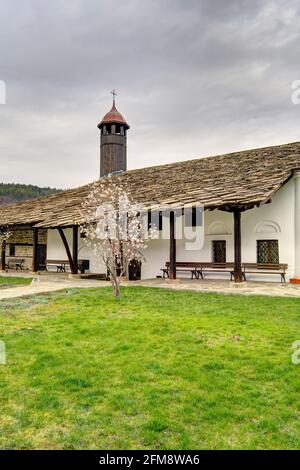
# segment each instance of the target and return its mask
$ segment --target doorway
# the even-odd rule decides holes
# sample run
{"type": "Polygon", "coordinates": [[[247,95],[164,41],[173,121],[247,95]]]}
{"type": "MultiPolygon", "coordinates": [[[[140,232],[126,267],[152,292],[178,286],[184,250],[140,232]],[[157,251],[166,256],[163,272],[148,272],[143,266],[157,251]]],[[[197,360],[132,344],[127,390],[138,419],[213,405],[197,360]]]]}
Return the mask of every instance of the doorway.
{"type": "Polygon", "coordinates": [[[46,270],[47,264],[47,245],[43,244],[39,244],[37,248],[37,258],[38,270],[46,270]]]}
{"type": "Polygon", "coordinates": [[[136,260],[132,260],[129,265],[129,280],[132,281],[141,280],[141,262],[136,260]]]}

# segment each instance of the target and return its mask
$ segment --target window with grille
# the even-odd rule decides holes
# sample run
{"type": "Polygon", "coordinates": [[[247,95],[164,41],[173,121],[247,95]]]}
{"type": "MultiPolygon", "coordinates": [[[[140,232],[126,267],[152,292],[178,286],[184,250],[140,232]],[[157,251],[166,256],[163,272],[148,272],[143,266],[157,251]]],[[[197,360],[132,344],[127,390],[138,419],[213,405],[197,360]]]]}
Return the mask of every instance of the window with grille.
{"type": "Polygon", "coordinates": [[[257,263],[272,263],[276,264],[279,263],[279,251],[278,240],[257,240],[257,263]]]}
{"type": "Polygon", "coordinates": [[[213,262],[216,263],[226,263],[226,241],[222,240],[216,240],[212,242],[212,252],[213,262]]]}

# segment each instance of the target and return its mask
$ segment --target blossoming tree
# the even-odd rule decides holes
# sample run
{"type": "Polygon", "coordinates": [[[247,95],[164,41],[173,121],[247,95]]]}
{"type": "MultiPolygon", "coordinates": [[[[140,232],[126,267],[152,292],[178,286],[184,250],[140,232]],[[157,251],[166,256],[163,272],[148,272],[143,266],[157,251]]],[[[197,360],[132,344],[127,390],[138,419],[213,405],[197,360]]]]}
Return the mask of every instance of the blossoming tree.
{"type": "Polygon", "coordinates": [[[130,262],[145,260],[142,251],[146,248],[148,240],[154,237],[155,229],[153,228],[148,229],[148,225],[147,210],[142,206],[131,201],[126,187],[104,180],[101,182],[96,182],[92,187],[91,191],[81,205],[81,217],[80,230],[85,235],[83,239],[87,246],[92,247],[95,254],[104,262],[116,297],[120,297],[120,285],[122,277],[126,274],[130,262]]]}

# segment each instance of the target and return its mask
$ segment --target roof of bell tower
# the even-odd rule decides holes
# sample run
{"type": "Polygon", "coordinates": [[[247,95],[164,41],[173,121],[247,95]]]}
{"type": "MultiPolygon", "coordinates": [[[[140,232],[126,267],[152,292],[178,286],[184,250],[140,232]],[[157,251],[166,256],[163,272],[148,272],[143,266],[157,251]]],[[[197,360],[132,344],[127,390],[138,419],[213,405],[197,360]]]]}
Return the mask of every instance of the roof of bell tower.
{"type": "Polygon", "coordinates": [[[111,110],[107,113],[105,115],[99,124],[98,127],[100,127],[105,124],[109,124],[113,123],[122,124],[128,129],[130,127],[123,116],[122,115],[117,109],[115,105],[115,97],[116,93],[114,91],[112,92],[113,96],[113,104],[111,110]]]}

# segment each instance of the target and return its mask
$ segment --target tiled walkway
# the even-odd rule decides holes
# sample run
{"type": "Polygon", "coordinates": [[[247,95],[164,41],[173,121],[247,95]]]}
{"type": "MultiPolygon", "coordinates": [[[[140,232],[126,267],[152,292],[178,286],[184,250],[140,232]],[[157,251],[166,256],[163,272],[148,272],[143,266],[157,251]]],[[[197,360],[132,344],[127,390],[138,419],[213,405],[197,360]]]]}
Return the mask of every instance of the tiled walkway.
{"type": "MultiPolygon", "coordinates": [[[[199,292],[214,292],[228,294],[255,295],[300,297],[300,286],[292,285],[288,283],[284,284],[272,282],[254,282],[250,281],[237,285],[226,280],[215,280],[211,279],[199,280],[190,280],[180,279],[173,281],[161,279],[151,279],[153,280],[130,282],[123,282],[122,285],[139,286],[174,289],[177,290],[191,290],[199,292]]],[[[86,279],[70,279],[68,274],[55,274],[45,273],[39,276],[34,274],[34,279],[31,285],[14,287],[0,290],[0,299],[6,299],[56,291],[71,288],[97,288],[111,285],[106,281],[102,281],[86,279]]],[[[23,277],[30,277],[30,274],[20,273],[13,273],[10,275],[20,275],[23,277]]]]}

